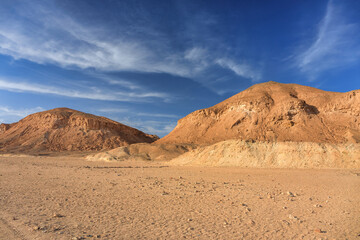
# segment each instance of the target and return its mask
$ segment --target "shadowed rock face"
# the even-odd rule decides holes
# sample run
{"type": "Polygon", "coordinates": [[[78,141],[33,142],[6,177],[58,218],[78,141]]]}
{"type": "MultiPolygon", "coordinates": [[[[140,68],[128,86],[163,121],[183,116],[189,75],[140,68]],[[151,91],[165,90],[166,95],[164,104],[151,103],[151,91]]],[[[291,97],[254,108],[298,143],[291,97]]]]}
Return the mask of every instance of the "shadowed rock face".
{"type": "Polygon", "coordinates": [[[33,114],[28,116],[16,123],[10,124],[0,124],[0,151],[5,152],[59,151],[81,151],[110,149],[121,146],[125,146],[134,143],[151,143],[158,139],[158,136],[146,134],[138,130],[106,118],[84,113],[78,111],[65,108],[60,108],[33,114]]]}
{"type": "Polygon", "coordinates": [[[360,143],[360,90],[344,93],[330,92],[295,84],[281,84],[274,81],[255,85],[244,91],[212,107],[196,111],[179,120],[176,128],[168,135],[156,142],[159,143],[178,143],[211,144],[230,139],[261,141],[281,141],[331,143],[344,143],[351,142],[360,143]]]}

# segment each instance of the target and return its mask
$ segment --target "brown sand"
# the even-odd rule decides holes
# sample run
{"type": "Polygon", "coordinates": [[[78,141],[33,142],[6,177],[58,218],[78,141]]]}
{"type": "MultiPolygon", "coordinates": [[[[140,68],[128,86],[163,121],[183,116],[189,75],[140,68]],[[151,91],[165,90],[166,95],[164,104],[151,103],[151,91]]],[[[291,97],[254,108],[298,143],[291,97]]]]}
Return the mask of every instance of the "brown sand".
{"type": "Polygon", "coordinates": [[[308,170],[264,169],[180,167],[164,167],[160,163],[139,161],[105,162],[90,162],[74,157],[7,157],[0,157],[0,239],[180,239],[184,238],[191,239],[359,239],[360,231],[360,172],[353,170],[308,170]]]}

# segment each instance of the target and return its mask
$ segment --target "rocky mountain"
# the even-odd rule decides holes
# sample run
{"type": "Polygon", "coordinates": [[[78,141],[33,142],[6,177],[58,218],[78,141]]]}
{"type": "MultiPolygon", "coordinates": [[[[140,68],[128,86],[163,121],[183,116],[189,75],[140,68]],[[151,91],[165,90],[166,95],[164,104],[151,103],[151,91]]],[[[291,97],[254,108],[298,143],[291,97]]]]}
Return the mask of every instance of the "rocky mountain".
{"type": "Polygon", "coordinates": [[[268,82],[255,85],[212,107],[196,111],[179,120],[175,129],[165,137],[157,141],[157,143],[188,143],[204,145],[213,144],[222,141],[232,139],[251,141],[290,142],[342,143],[360,143],[360,90],[343,93],[325,91],[310,87],[294,84],[284,84],[273,82],[268,82]]]}
{"type": "Polygon", "coordinates": [[[89,114],[66,108],[58,108],[51,110],[32,114],[28,116],[16,123],[0,125],[0,152],[28,152],[51,151],[85,151],[110,149],[135,143],[151,143],[158,139],[157,136],[144,133],[136,129],[106,118],[89,114]]]}

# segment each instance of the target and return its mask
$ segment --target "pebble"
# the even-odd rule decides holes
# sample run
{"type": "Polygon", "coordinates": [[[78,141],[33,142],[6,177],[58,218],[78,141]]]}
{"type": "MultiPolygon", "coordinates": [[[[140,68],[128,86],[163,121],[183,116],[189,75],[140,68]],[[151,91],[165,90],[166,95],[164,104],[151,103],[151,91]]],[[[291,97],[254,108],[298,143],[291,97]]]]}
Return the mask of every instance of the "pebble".
{"type": "Polygon", "coordinates": [[[250,225],[255,225],[255,222],[253,220],[249,220],[247,223],[250,225]]]}
{"type": "Polygon", "coordinates": [[[59,218],[64,217],[63,215],[56,213],[55,214],[54,212],[53,217],[55,217],[59,218]]]}

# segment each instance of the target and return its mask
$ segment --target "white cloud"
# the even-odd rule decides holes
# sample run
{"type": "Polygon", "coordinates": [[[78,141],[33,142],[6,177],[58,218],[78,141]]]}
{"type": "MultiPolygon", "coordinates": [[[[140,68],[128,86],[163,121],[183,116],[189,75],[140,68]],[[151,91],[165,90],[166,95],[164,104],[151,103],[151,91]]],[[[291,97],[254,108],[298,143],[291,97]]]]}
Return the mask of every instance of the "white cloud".
{"type": "Polygon", "coordinates": [[[359,33],[360,29],[358,25],[349,23],[345,18],[346,14],[341,10],[341,6],[335,5],[333,1],[330,0],[327,5],[325,16],[320,23],[316,38],[309,48],[297,56],[297,65],[300,70],[305,73],[308,74],[311,80],[315,79],[318,75],[324,71],[348,65],[357,62],[360,56],[360,46],[358,40],[360,37],[359,33]]]}
{"type": "Polygon", "coordinates": [[[140,93],[132,92],[127,92],[111,91],[109,90],[105,91],[94,87],[80,90],[76,90],[60,88],[40,84],[21,82],[14,82],[13,80],[1,79],[0,77],[0,89],[13,92],[25,92],[45,94],[55,95],[73,98],[79,98],[97,100],[120,101],[130,102],[142,101],[147,102],[146,98],[152,98],[150,97],[160,98],[166,100],[170,99],[168,95],[163,93],[151,92],[140,93]]]}
{"type": "Polygon", "coordinates": [[[130,110],[126,108],[103,108],[101,109],[97,109],[96,111],[104,113],[128,113],[132,115],[149,117],[160,118],[177,118],[175,119],[181,118],[177,115],[173,114],[153,113],[150,113],[140,112],[132,110],[130,110]]]}
{"type": "Polygon", "coordinates": [[[0,122],[3,122],[8,121],[8,123],[15,121],[16,121],[20,118],[22,118],[27,116],[30,114],[42,111],[44,111],[45,110],[41,107],[39,107],[24,109],[15,109],[5,106],[0,106],[0,117],[3,119],[0,119],[0,122]]]}
{"type": "MultiPolygon", "coordinates": [[[[89,69],[96,77],[113,85],[118,85],[131,90],[145,92],[141,85],[122,79],[109,77],[105,72],[114,71],[149,72],[164,73],[191,78],[212,90],[211,84],[219,75],[210,80],[206,75],[211,67],[218,66],[232,71],[236,74],[257,82],[261,77],[260,71],[245,61],[239,63],[230,58],[225,58],[224,47],[222,47],[222,38],[214,35],[212,29],[216,22],[214,18],[205,12],[198,14],[190,21],[185,21],[184,31],[179,33],[179,41],[183,38],[183,48],[173,47],[172,37],[155,27],[151,27],[151,19],[147,19],[149,26],[139,26],[130,19],[123,12],[119,13],[119,19],[123,19],[125,23],[120,22],[116,27],[105,24],[101,25],[92,24],[79,18],[75,18],[59,8],[51,1],[31,2],[15,2],[11,7],[13,11],[7,14],[1,8],[6,6],[0,4],[0,10],[4,14],[0,14],[0,54],[10,55],[15,59],[24,59],[41,64],[54,64],[64,68],[89,69]],[[189,38],[193,39],[194,46],[186,46],[189,38]],[[211,42],[203,40],[211,37],[211,42]]],[[[100,94],[88,96],[79,92],[71,92],[72,96],[93,99],[127,99],[119,93],[114,97],[100,94]]],[[[140,98],[148,96],[139,94],[140,98]]],[[[154,97],[165,97],[158,94],[154,97]]],[[[48,89],[48,94],[53,89],[48,89]]],[[[150,97],[155,93],[149,93],[150,97]]],[[[226,49],[228,53],[232,50],[226,49]]]]}
{"type": "Polygon", "coordinates": [[[178,115],[172,114],[168,114],[152,113],[138,113],[135,115],[140,116],[154,117],[159,118],[174,118],[178,119],[179,117],[178,115]]]}
{"type": "MultiPolygon", "coordinates": [[[[184,76],[189,74],[189,66],[179,61],[168,53],[161,54],[157,48],[152,48],[147,44],[145,40],[135,39],[128,37],[117,36],[112,38],[108,37],[112,35],[111,31],[104,28],[101,29],[80,23],[59,10],[53,9],[50,11],[43,6],[35,3],[16,6],[18,18],[11,16],[0,16],[0,53],[12,56],[16,59],[26,59],[37,63],[44,64],[49,63],[59,65],[63,67],[93,68],[103,71],[131,71],[154,72],[162,72],[184,76]],[[27,21],[23,21],[25,17],[27,21]]],[[[165,48],[165,43],[159,42],[158,44],[165,48]]]]}
{"type": "Polygon", "coordinates": [[[253,69],[254,68],[247,64],[245,64],[237,63],[229,59],[223,58],[215,60],[217,61],[215,62],[221,66],[221,67],[229,69],[239,76],[250,79],[254,82],[259,81],[261,77],[261,75],[260,71],[253,69]]]}
{"type": "Polygon", "coordinates": [[[155,134],[161,137],[171,132],[176,126],[176,122],[174,121],[159,121],[141,120],[127,117],[125,118],[112,118],[115,120],[119,122],[138,129],[145,132],[146,133],[151,134],[155,134]]]}

